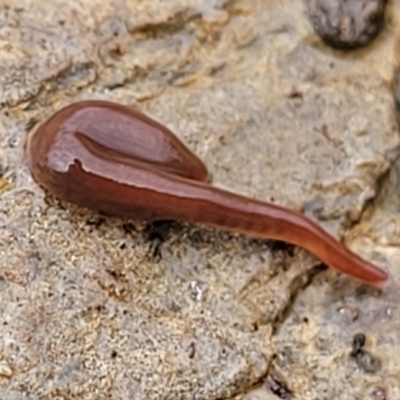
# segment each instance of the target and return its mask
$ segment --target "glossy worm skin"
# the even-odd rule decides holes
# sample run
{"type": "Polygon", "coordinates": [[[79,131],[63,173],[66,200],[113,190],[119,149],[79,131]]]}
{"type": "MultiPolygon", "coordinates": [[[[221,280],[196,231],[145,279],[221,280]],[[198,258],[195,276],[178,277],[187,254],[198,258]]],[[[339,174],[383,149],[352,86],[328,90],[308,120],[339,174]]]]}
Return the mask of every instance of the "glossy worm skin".
{"type": "Polygon", "coordinates": [[[256,200],[217,188],[206,183],[207,171],[202,162],[165,127],[134,108],[104,101],[85,101],[70,105],[57,112],[28,136],[26,149],[29,166],[35,180],[44,188],[62,200],[112,215],[148,221],[171,219],[204,224],[261,238],[280,240],[305,248],[330,266],[363,282],[378,285],[387,280],[386,273],[352,252],[327,233],[315,223],[299,213],[274,204],[256,200]]]}

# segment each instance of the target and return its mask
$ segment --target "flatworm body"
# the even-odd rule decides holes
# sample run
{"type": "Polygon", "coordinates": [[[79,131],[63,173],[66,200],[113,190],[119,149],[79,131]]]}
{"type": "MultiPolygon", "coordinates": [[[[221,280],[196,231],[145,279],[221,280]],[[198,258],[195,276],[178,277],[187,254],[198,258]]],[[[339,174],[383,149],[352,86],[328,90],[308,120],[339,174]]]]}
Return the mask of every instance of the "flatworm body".
{"type": "Polygon", "coordinates": [[[274,204],[253,199],[215,187],[207,183],[207,171],[203,163],[168,129],[141,112],[133,108],[105,101],[84,101],[72,104],[58,111],[29,135],[27,143],[27,156],[30,169],[35,180],[44,188],[59,198],[66,201],[111,215],[149,221],[171,219],[204,224],[261,238],[280,240],[305,248],[328,265],[363,282],[378,285],[387,280],[386,273],[349,250],[315,223],[302,214],[274,204]]]}

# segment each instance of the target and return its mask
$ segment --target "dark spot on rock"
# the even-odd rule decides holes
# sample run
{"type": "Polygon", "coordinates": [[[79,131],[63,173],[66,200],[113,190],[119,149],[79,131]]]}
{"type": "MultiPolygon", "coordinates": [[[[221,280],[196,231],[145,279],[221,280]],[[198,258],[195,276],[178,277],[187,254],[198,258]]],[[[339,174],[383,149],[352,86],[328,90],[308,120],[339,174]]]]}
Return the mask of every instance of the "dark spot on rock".
{"type": "Polygon", "coordinates": [[[364,334],[360,333],[353,336],[352,349],[350,356],[356,361],[358,367],[367,373],[375,373],[380,370],[381,366],[381,360],[375,356],[370,352],[364,349],[365,341],[366,343],[366,338],[364,334]]]}
{"type": "Polygon", "coordinates": [[[150,257],[156,260],[161,258],[161,249],[162,245],[167,239],[170,233],[174,226],[174,221],[157,221],[150,223],[148,223],[143,233],[146,240],[147,241],[151,242],[149,252],[150,257]]]}
{"type": "Polygon", "coordinates": [[[165,241],[170,233],[172,227],[173,221],[154,221],[156,222],[148,223],[144,231],[144,234],[146,238],[146,240],[150,241],[159,240],[163,242],[165,241]]]}
{"type": "Polygon", "coordinates": [[[287,384],[283,382],[273,378],[269,379],[267,379],[265,383],[269,390],[275,395],[279,398],[284,400],[288,400],[292,399],[292,392],[288,389],[287,384]]]}
{"type": "Polygon", "coordinates": [[[106,307],[104,305],[98,304],[100,305],[96,305],[94,308],[97,312],[102,313],[100,312],[104,312],[106,311],[106,307]]]}
{"type": "Polygon", "coordinates": [[[271,251],[274,252],[284,251],[285,252],[291,257],[293,257],[294,253],[295,246],[282,241],[276,241],[274,240],[269,242],[271,251]]]}
{"type": "Polygon", "coordinates": [[[360,333],[357,334],[353,336],[352,349],[351,356],[355,356],[356,354],[362,350],[365,344],[366,338],[364,334],[360,333]]]}
{"type": "Polygon", "coordinates": [[[86,222],[88,226],[93,226],[97,229],[105,222],[105,218],[101,217],[99,217],[97,218],[91,219],[86,222]]]}
{"type": "Polygon", "coordinates": [[[252,324],[253,331],[256,332],[259,330],[259,323],[256,321],[255,320],[252,324]]]}
{"type": "Polygon", "coordinates": [[[171,311],[175,312],[178,312],[182,310],[182,306],[175,302],[176,301],[172,301],[168,303],[168,307],[171,311]]]}
{"type": "Polygon", "coordinates": [[[122,228],[126,234],[129,234],[135,231],[136,229],[135,230],[135,225],[129,222],[128,223],[124,223],[122,226],[122,228]]]}
{"type": "Polygon", "coordinates": [[[290,94],[289,92],[288,98],[293,99],[303,99],[303,93],[300,92],[296,90],[293,90],[290,94]]]}
{"type": "Polygon", "coordinates": [[[357,354],[354,358],[359,368],[363,370],[364,372],[373,374],[379,371],[381,367],[381,363],[380,359],[376,357],[368,351],[362,350],[357,354]]]}
{"type": "Polygon", "coordinates": [[[194,342],[191,342],[190,345],[189,344],[187,351],[188,349],[188,356],[191,360],[192,359],[195,357],[196,351],[196,347],[194,342]]]}

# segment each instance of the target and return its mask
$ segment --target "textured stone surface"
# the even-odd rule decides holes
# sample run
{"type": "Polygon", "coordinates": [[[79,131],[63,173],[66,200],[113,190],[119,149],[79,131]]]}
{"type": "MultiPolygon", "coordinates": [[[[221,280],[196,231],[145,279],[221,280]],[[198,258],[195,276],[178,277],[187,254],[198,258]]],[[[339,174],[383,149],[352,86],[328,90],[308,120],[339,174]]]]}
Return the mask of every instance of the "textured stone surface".
{"type": "MultiPolygon", "coordinates": [[[[298,398],[321,399],[372,396],[380,391],[396,395],[398,367],[390,355],[398,349],[398,316],[396,312],[396,223],[391,225],[392,212],[381,186],[399,143],[393,98],[389,85],[396,62],[396,36],[392,29],[375,50],[359,56],[337,56],[312,45],[312,30],[301,2],[283,1],[262,2],[202,1],[75,1],[22,1],[17,6],[0,0],[0,145],[0,397],[7,399],[149,399],[222,399],[245,395],[249,398],[272,398],[287,392],[298,398]],[[363,287],[331,271],[319,274],[318,262],[303,251],[199,227],[176,223],[150,227],[107,217],[64,204],[43,193],[32,180],[24,162],[23,145],[28,130],[63,104],[86,98],[102,98],[136,105],[167,125],[207,162],[216,185],[303,210],[335,234],[344,236],[350,245],[393,273],[391,283],[381,292],[363,287]],[[367,340],[357,356],[351,357],[354,335],[363,333],[367,340]],[[266,380],[256,393],[246,392],[266,380]]],[[[388,10],[393,26],[399,21],[398,6],[391,5],[388,10]]]]}

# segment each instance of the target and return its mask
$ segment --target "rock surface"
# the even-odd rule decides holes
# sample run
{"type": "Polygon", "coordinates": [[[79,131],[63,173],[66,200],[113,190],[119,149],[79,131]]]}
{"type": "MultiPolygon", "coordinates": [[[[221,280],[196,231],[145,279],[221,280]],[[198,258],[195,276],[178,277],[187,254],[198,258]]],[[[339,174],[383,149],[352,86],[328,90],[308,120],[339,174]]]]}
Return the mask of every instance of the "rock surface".
{"type": "Polygon", "coordinates": [[[399,353],[398,272],[398,181],[388,172],[397,155],[399,139],[391,84],[397,61],[396,25],[400,18],[399,6],[389,4],[387,33],[378,37],[372,49],[365,48],[362,53],[338,55],[316,43],[303,3],[288,0],[271,2],[214,0],[130,1],[20,1],[17,7],[5,1],[0,2],[0,104],[0,212],[0,397],[6,399],[160,399],[297,398],[318,399],[372,397],[384,392],[391,399],[399,395],[399,365],[393,355],[399,353]],[[318,261],[301,250],[180,223],[150,226],[109,218],[59,202],[41,191],[31,178],[23,157],[25,135],[35,124],[66,103],[87,98],[106,99],[136,105],[168,126],[207,162],[216,185],[305,211],[359,252],[391,272],[391,281],[382,291],[364,287],[332,271],[321,272],[318,261]],[[365,343],[354,351],[357,333],[365,336],[365,343]]]}

